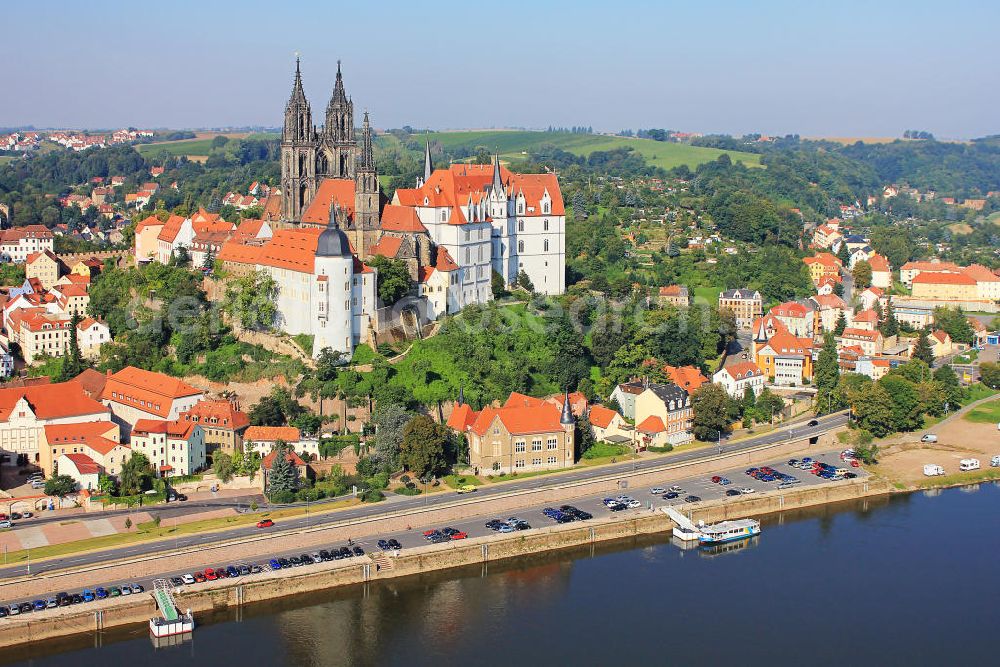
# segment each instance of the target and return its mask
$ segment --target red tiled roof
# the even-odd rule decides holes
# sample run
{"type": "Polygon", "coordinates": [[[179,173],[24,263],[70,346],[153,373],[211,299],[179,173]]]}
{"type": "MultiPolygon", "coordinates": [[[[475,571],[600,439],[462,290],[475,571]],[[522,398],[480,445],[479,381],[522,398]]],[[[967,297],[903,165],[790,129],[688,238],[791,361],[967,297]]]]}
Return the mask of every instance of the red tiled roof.
{"type": "Polygon", "coordinates": [[[163,223],[163,227],[160,231],[157,237],[160,240],[171,243],[175,240],[182,226],[185,221],[184,217],[177,215],[171,215],[165,223],[163,223]]]}
{"type": "Polygon", "coordinates": [[[276,426],[249,426],[244,434],[244,440],[254,442],[271,442],[279,440],[285,441],[286,443],[297,442],[301,437],[299,429],[294,427],[276,426]]]}
{"type": "Polygon", "coordinates": [[[73,380],[66,382],[5,389],[0,389],[0,422],[8,421],[11,413],[16,404],[22,397],[26,398],[32,410],[39,419],[56,419],[76,416],[93,415],[107,415],[110,411],[107,407],[86,395],[78,382],[73,380]]]}
{"type": "Polygon", "coordinates": [[[867,260],[873,272],[888,272],[891,270],[887,258],[878,254],[874,254],[867,260]]]}
{"type": "Polygon", "coordinates": [[[754,362],[746,361],[727,366],[723,369],[734,379],[744,379],[748,377],[759,376],[763,374],[760,368],[754,362]]]}
{"type": "Polygon", "coordinates": [[[677,297],[681,296],[682,286],[678,285],[670,285],[666,286],[659,287],[659,296],[672,297],[670,296],[677,297]]]}
{"type": "Polygon", "coordinates": [[[249,425],[249,418],[247,414],[236,409],[232,402],[227,400],[204,400],[197,403],[190,409],[180,415],[180,419],[216,428],[239,429],[249,425]]]}
{"type": "Polygon", "coordinates": [[[235,239],[231,239],[222,245],[216,258],[220,261],[258,265],[262,252],[262,246],[246,245],[240,242],[235,239]]]}
{"type": "Polygon", "coordinates": [[[978,284],[975,279],[963,273],[932,272],[924,271],[916,275],[912,281],[915,284],[939,284],[962,285],[968,285],[972,286],[978,284]]]}
{"type": "Polygon", "coordinates": [[[165,375],[129,366],[110,376],[102,393],[102,399],[132,406],[147,412],[161,416],[168,416],[173,400],[180,398],[203,394],[204,392],[178,379],[165,375]]]}
{"type": "Polygon", "coordinates": [[[435,269],[441,271],[447,272],[457,270],[460,268],[450,255],[450,254],[444,246],[438,246],[435,264],[435,269]]]}
{"type": "Polygon", "coordinates": [[[600,405],[595,405],[590,408],[589,417],[591,424],[601,428],[607,428],[618,413],[615,411],[600,405]]]}
{"type": "Polygon", "coordinates": [[[179,419],[175,420],[140,419],[136,421],[131,434],[136,435],[152,433],[162,433],[174,438],[188,439],[196,424],[195,423],[179,419]]]}
{"type": "Polygon", "coordinates": [[[854,315],[853,320],[855,322],[864,322],[877,323],[879,319],[878,314],[873,310],[866,310],[858,313],[854,315]]]}
{"type": "Polygon", "coordinates": [[[663,369],[672,382],[688,392],[689,394],[695,391],[701,386],[709,380],[702,374],[700,370],[692,366],[673,367],[667,364],[663,369]]]}
{"type": "Polygon", "coordinates": [[[276,232],[270,241],[261,247],[257,263],[274,267],[312,274],[314,270],[315,257],[319,235],[326,229],[322,228],[300,228],[298,229],[283,229],[276,232]]]}
{"type": "Polygon", "coordinates": [[[646,433],[657,433],[667,431],[661,418],[655,415],[651,415],[636,427],[638,431],[646,433]]]}
{"type": "Polygon", "coordinates": [[[464,432],[476,419],[478,415],[469,405],[464,403],[456,406],[447,420],[446,425],[450,428],[457,431],[464,432]]]}
{"type": "Polygon", "coordinates": [[[392,259],[397,257],[402,244],[402,238],[390,236],[383,236],[370,251],[372,255],[378,255],[392,259]]]}
{"type": "MultiPolygon", "coordinates": [[[[271,468],[277,454],[276,450],[272,450],[261,460],[261,467],[266,470],[271,468]]],[[[305,463],[298,454],[293,451],[287,451],[285,458],[297,467],[305,465],[305,463]]]]}
{"type": "Polygon", "coordinates": [[[425,227],[420,221],[419,217],[415,209],[407,206],[395,205],[390,204],[384,207],[381,218],[381,226],[383,230],[399,232],[409,232],[418,233],[427,231],[425,227]]]}
{"type": "Polygon", "coordinates": [[[353,179],[333,179],[329,178],[323,180],[308,208],[301,214],[301,222],[325,225],[329,224],[331,204],[335,202],[348,213],[348,219],[353,219],[355,203],[355,183],[353,179]]]}
{"type": "Polygon", "coordinates": [[[78,453],[63,454],[76,468],[79,474],[98,474],[101,468],[87,455],[78,453]]]}
{"type": "Polygon", "coordinates": [[[519,435],[538,433],[547,433],[561,431],[560,412],[555,406],[540,399],[532,399],[540,402],[540,404],[515,407],[487,408],[480,412],[476,420],[471,426],[471,430],[481,436],[486,434],[489,427],[495,419],[499,419],[510,434],[519,435]]]}

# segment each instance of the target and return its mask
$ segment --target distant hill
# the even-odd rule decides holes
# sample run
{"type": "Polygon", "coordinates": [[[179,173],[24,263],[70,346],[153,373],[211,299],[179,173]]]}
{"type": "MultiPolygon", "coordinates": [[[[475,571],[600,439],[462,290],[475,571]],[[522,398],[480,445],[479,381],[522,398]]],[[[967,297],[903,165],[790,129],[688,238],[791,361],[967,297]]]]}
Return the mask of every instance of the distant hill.
{"type": "Polygon", "coordinates": [[[602,135],[554,132],[506,130],[476,130],[472,131],[438,132],[416,136],[421,142],[425,136],[432,141],[440,142],[445,149],[484,146],[490,151],[499,151],[504,158],[517,158],[523,153],[530,152],[544,145],[551,145],[571,153],[585,157],[596,151],[605,151],[626,147],[634,150],[653,166],[669,170],[682,164],[694,169],[697,165],[715,160],[726,152],[734,162],[742,162],[749,166],[760,166],[760,155],[742,152],[689,146],[685,144],[658,142],[654,140],[602,135]]]}

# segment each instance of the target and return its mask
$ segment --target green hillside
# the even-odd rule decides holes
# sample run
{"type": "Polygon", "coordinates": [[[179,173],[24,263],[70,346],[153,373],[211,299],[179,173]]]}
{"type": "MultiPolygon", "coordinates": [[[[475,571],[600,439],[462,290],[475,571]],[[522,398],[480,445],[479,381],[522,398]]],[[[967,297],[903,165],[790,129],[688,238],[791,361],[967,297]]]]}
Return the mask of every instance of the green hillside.
{"type": "Polygon", "coordinates": [[[148,144],[140,144],[135,147],[139,153],[145,157],[158,155],[165,150],[170,156],[182,156],[186,155],[207,156],[211,153],[212,138],[185,140],[148,144]]]}
{"type": "Polygon", "coordinates": [[[568,152],[587,157],[593,151],[605,151],[625,147],[632,148],[654,166],[669,169],[685,164],[690,168],[714,160],[724,153],[728,153],[733,161],[739,161],[751,166],[759,166],[761,157],[756,154],[691,146],[687,145],[624,137],[556,132],[491,130],[487,131],[464,131],[432,133],[426,136],[433,141],[438,141],[446,148],[486,146],[490,151],[499,151],[502,157],[513,158],[546,144],[550,144],[568,152]]]}

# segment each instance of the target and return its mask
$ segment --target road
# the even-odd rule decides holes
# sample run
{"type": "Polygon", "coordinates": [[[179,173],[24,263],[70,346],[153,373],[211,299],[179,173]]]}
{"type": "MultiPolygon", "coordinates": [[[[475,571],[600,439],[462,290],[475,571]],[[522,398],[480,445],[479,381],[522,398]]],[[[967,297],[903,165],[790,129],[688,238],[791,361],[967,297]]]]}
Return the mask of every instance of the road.
{"type": "MultiPolygon", "coordinates": [[[[621,516],[647,512],[652,509],[670,505],[683,509],[691,506],[683,499],[691,494],[705,501],[724,499],[727,491],[750,487],[756,493],[775,490],[778,483],[757,481],[745,474],[745,469],[741,467],[722,470],[717,474],[732,482],[727,485],[712,482],[707,474],[669,482],[680,487],[679,498],[667,500],[659,493],[653,495],[648,487],[630,489],[623,493],[643,504],[641,508],[619,512],[621,516]]],[[[417,525],[409,530],[383,533],[358,539],[354,544],[369,552],[377,550],[379,540],[397,539],[404,550],[424,546],[430,543],[423,537],[424,530],[443,529],[445,525],[417,525]]],[[[470,538],[494,535],[484,524],[491,519],[507,520],[514,517],[480,513],[452,522],[447,526],[466,533],[470,538]]],[[[95,572],[90,588],[118,586],[127,583],[140,583],[147,591],[151,590],[153,579],[178,577],[196,570],[154,572],[136,580],[102,580],[100,572],[95,572]]],[[[572,500],[573,506],[590,513],[595,517],[603,517],[612,514],[601,501],[606,495],[620,495],[616,492],[592,495],[572,500]]],[[[304,553],[308,555],[319,552],[317,548],[278,552],[246,562],[203,563],[198,571],[210,567],[258,563],[263,566],[265,573],[270,569],[266,564],[269,558],[290,558],[304,553]]],[[[554,525],[554,521],[543,514],[544,505],[537,504],[516,510],[516,517],[528,522],[533,529],[554,525]]],[[[790,474],[799,479],[802,487],[828,483],[822,479],[787,465],[785,458],[767,463],[780,472],[790,474]]],[[[814,459],[840,467],[846,465],[839,460],[838,449],[811,454],[814,459]]],[[[33,599],[47,599],[62,591],[47,590],[34,594],[33,599]]],[[[366,556],[349,558],[345,563],[358,564],[372,562],[366,556]]],[[[349,545],[342,542],[328,544],[325,549],[335,549],[349,545]]],[[[851,469],[860,476],[866,476],[866,471],[860,469],[851,469]]],[[[12,604],[15,600],[0,599],[0,604],[12,604]]]]}
{"type": "MultiPolygon", "coordinates": [[[[732,453],[766,444],[813,437],[847,424],[848,418],[846,412],[824,416],[814,427],[803,422],[792,424],[769,433],[733,443],[722,442],[721,446],[704,448],[674,455],[578,470],[564,474],[539,476],[520,481],[482,487],[476,493],[476,500],[522,490],[534,490],[633,472],[648,472],[679,463],[710,458],[719,454],[732,453]]],[[[169,542],[141,543],[55,559],[31,566],[31,574],[84,566],[175,549],[206,545],[260,535],[259,529],[251,525],[224,531],[189,535],[169,542]]],[[[400,511],[409,508],[417,509],[454,503],[462,497],[452,493],[439,493],[410,497],[394,497],[388,509],[385,503],[360,505],[335,512],[283,519],[280,526],[281,532],[291,532],[301,529],[380,515],[388,511],[400,511]]],[[[0,568],[0,581],[29,574],[26,563],[0,568]]]]}

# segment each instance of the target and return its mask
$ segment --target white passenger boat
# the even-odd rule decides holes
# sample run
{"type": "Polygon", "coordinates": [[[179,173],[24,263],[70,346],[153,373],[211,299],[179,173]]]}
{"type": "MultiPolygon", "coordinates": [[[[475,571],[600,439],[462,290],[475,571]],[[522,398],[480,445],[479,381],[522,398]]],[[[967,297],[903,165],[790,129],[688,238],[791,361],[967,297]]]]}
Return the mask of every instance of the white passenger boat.
{"type": "Polygon", "coordinates": [[[715,524],[699,526],[700,535],[698,539],[701,544],[705,545],[720,544],[748,538],[760,534],[760,521],[748,518],[725,521],[715,524]]]}
{"type": "Polygon", "coordinates": [[[160,616],[151,618],[149,623],[151,635],[156,638],[169,637],[193,632],[194,626],[193,615],[189,609],[184,613],[180,613],[177,607],[172,594],[172,585],[166,579],[156,579],[154,583],[152,594],[160,612],[160,616]]]}

